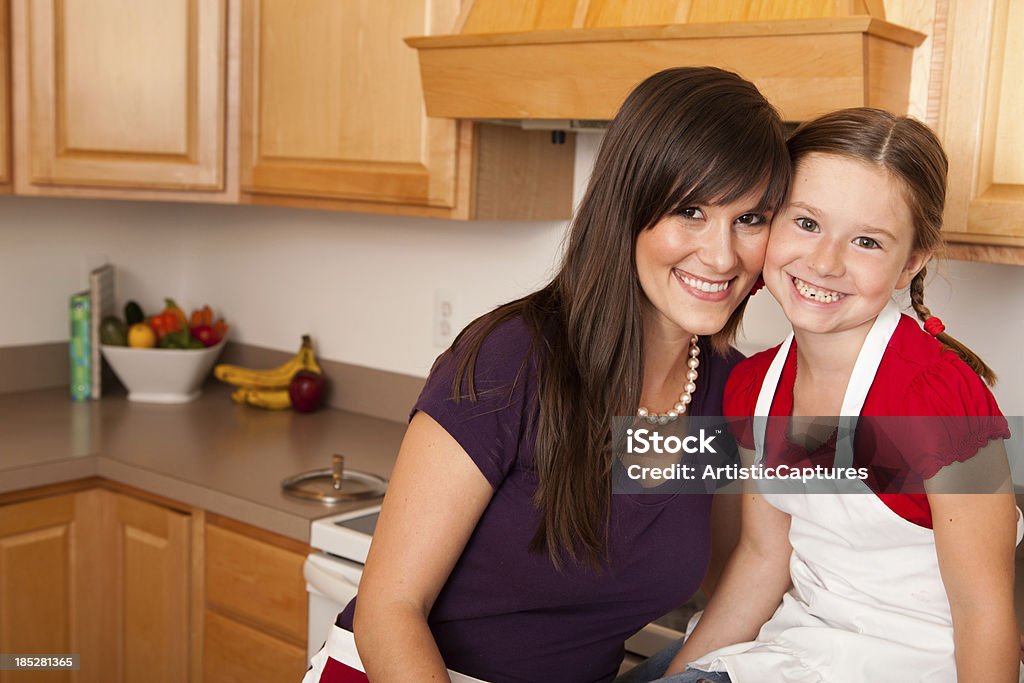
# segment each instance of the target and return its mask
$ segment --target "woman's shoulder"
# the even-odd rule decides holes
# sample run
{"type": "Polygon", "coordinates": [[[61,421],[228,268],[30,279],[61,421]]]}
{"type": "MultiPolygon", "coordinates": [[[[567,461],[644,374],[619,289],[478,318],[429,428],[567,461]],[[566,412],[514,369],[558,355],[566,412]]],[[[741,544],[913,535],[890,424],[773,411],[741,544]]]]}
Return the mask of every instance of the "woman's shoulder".
{"type": "Polygon", "coordinates": [[[474,328],[472,324],[456,343],[436,360],[424,388],[409,416],[422,410],[442,426],[461,446],[495,488],[504,480],[522,453],[522,442],[531,443],[537,413],[536,366],[532,358],[535,345],[529,325],[519,316],[485,327],[474,328]]]}
{"type": "Polygon", "coordinates": [[[518,315],[496,323],[488,323],[485,318],[479,319],[468,326],[451,347],[437,357],[431,370],[431,378],[437,375],[446,376],[453,381],[459,367],[464,364],[471,365],[473,379],[491,383],[500,383],[504,380],[511,380],[521,375],[523,370],[536,355],[538,341],[525,320],[518,315]]]}

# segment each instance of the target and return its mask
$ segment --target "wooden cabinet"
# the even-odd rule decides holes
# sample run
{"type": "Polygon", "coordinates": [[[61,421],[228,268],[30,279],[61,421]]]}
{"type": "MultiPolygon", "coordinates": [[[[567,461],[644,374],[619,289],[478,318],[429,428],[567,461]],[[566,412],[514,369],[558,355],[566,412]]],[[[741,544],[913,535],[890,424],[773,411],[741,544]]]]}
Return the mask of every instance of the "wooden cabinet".
{"type": "Polygon", "coordinates": [[[237,522],[212,516],[205,529],[205,599],[203,683],[275,683],[279,681],[300,681],[306,668],[307,612],[308,603],[302,567],[309,548],[301,544],[237,522]]]}
{"type": "Polygon", "coordinates": [[[119,634],[105,643],[109,650],[107,681],[170,683],[188,680],[189,662],[189,589],[190,519],[188,515],[121,494],[103,492],[107,494],[102,509],[105,549],[106,570],[103,577],[109,597],[111,634],[119,634]]]}
{"type": "Polygon", "coordinates": [[[451,218],[553,220],[571,216],[574,136],[561,136],[555,145],[549,132],[426,117],[416,53],[401,39],[451,27],[459,11],[459,0],[307,0],[299,9],[289,0],[172,0],[140,3],[134,0],[0,0],[0,131],[0,185],[23,195],[254,203],[451,218]]]}
{"type": "Polygon", "coordinates": [[[169,0],[161,2],[138,2],[134,0],[91,0],[82,3],[63,0],[12,0],[11,25],[13,42],[14,92],[15,191],[20,194],[73,193],[74,188],[119,188],[123,190],[219,192],[225,189],[225,84],[227,76],[227,0],[169,0]]]}
{"type": "Polygon", "coordinates": [[[391,0],[308,0],[298,12],[290,0],[244,0],[242,26],[241,186],[253,202],[458,218],[567,218],[571,213],[573,141],[552,145],[550,133],[509,128],[495,131],[452,119],[426,117],[416,53],[402,38],[447,30],[457,19],[459,1],[391,0]]]}
{"type": "Polygon", "coordinates": [[[0,506],[0,652],[31,654],[79,653],[81,666],[79,671],[23,672],[0,672],[0,682],[23,680],[109,683],[141,681],[176,683],[188,680],[189,663],[190,515],[113,491],[94,489],[0,506]]]}
{"type": "Polygon", "coordinates": [[[0,0],[0,192],[9,192],[11,180],[10,166],[11,162],[10,129],[10,41],[9,18],[9,5],[7,0],[0,0]]]}
{"type": "MultiPolygon", "coordinates": [[[[81,561],[76,555],[76,499],[72,494],[0,507],[0,652],[8,654],[58,654],[75,652],[79,636],[72,624],[76,589],[75,570],[81,561]]],[[[32,681],[59,682],[75,680],[71,671],[22,672],[0,671],[0,683],[8,683],[33,677],[32,681]]]]}
{"type": "Polygon", "coordinates": [[[945,87],[940,132],[950,158],[949,190],[945,222],[948,240],[974,247],[954,247],[954,254],[981,260],[1024,264],[1024,156],[1024,91],[1019,87],[1024,75],[1024,3],[1014,0],[951,0],[949,8],[945,87]]]}
{"type": "Polygon", "coordinates": [[[458,9],[458,1],[422,2],[370,0],[307,0],[299,12],[289,0],[246,0],[243,18],[243,86],[242,185],[245,190],[275,194],[293,194],[452,207],[455,203],[456,165],[456,122],[449,119],[427,119],[423,110],[416,53],[401,42],[404,36],[428,32],[438,23],[451,24],[458,9]]]}
{"type": "Polygon", "coordinates": [[[26,492],[4,495],[0,503],[0,652],[11,654],[80,654],[81,669],[77,671],[22,672],[0,671],[0,683],[30,682],[63,683],[235,683],[299,681],[306,669],[307,597],[302,567],[309,548],[303,543],[168,501],[99,478],[57,486],[68,493],[26,492]]]}

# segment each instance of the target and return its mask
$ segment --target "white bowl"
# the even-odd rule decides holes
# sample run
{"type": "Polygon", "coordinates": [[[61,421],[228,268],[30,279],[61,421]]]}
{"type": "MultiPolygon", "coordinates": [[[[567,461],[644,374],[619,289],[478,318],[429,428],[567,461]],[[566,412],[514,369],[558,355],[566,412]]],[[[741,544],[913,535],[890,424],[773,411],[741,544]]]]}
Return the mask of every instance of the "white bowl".
{"type": "Polygon", "coordinates": [[[185,403],[198,398],[201,392],[200,387],[212,368],[225,343],[223,339],[218,344],[202,349],[152,349],[105,345],[101,346],[103,355],[117,376],[128,390],[128,400],[138,402],[169,403],[185,403]]]}

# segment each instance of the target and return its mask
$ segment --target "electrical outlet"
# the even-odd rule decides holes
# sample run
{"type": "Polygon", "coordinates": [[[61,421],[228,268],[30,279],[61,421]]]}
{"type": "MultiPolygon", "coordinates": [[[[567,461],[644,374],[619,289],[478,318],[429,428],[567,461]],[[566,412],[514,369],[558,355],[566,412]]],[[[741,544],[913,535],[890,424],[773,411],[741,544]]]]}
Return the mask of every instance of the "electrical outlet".
{"type": "Polygon", "coordinates": [[[455,318],[457,303],[455,294],[449,290],[439,289],[435,291],[433,325],[433,342],[436,347],[443,348],[450,346],[457,333],[455,318]]]}

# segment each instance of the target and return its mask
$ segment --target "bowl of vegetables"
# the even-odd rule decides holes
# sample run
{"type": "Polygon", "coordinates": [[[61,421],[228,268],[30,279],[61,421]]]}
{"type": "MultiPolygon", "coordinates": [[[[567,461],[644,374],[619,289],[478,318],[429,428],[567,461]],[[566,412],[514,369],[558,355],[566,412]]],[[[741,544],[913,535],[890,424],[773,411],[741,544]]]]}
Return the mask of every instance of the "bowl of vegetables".
{"type": "Polygon", "coordinates": [[[222,319],[214,321],[212,311],[207,305],[188,316],[171,299],[167,299],[165,307],[159,314],[146,317],[137,303],[131,301],[125,306],[125,320],[112,316],[104,319],[101,324],[101,351],[109,365],[128,391],[128,400],[137,402],[186,403],[199,397],[202,385],[223,348],[229,328],[222,319]]]}

